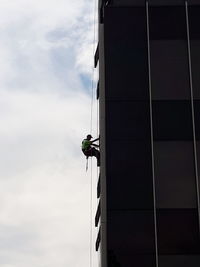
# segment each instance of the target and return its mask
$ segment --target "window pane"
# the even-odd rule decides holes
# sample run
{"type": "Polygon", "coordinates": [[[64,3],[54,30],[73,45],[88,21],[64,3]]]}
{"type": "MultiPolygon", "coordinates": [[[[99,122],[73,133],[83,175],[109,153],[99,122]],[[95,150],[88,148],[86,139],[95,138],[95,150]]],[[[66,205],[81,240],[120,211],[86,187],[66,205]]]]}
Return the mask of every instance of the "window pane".
{"type": "Polygon", "coordinates": [[[108,209],[149,209],[153,208],[152,180],[151,146],[150,143],[144,142],[117,141],[115,142],[110,141],[107,145],[107,171],[106,175],[107,183],[107,205],[108,209]]]}
{"type": "Polygon", "coordinates": [[[195,125],[196,139],[199,140],[200,140],[200,102],[199,100],[195,100],[197,101],[194,101],[194,113],[195,117],[194,115],[195,121],[195,125]]]}
{"type": "MultiPolygon", "coordinates": [[[[189,6],[188,9],[189,21],[190,33],[190,37],[192,40],[195,39],[200,39],[200,26],[199,28],[200,22],[200,6],[189,6]]],[[[198,2],[199,4],[199,1],[198,2]]]]}
{"type": "Polygon", "coordinates": [[[185,7],[166,6],[164,7],[150,7],[149,10],[149,17],[150,35],[150,39],[152,40],[167,39],[187,39],[186,28],[186,24],[185,7]]]}
{"type": "Polygon", "coordinates": [[[106,70],[105,68],[106,84],[106,98],[113,99],[127,100],[134,99],[148,99],[149,95],[148,78],[147,44],[146,21],[146,11],[145,7],[141,8],[137,7],[133,8],[130,7],[126,8],[117,8],[107,7],[105,10],[105,62],[106,70]]]}
{"type": "Polygon", "coordinates": [[[190,6],[188,7],[189,21],[190,30],[191,46],[191,52],[192,70],[193,88],[194,98],[196,99],[200,99],[200,77],[199,73],[200,65],[200,26],[199,28],[200,22],[200,6],[190,6]]]}
{"type": "Polygon", "coordinates": [[[200,40],[191,40],[191,53],[192,71],[192,75],[193,87],[193,91],[194,99],[200,99],[200,76],[199,72],[200,68],[200,40]]]}
{"type": "Polygon", "coordinates": [[[188,61],[187,42],[183,40],[163,40],[159,41],[151,41],[150,47],[151,49],[151,69],[152,91],[152,98],[155,99],[190,99],[189,75],[188,66],[188,61]]]}
{"type": "MultiPolygon", "coordinates": [[[[197,157],[197,162],[198,170],[199,184],[200,186],[200,141],[197,141],[196,143],[197,157]]],[[[200,189],[199,187],[199,191],[200,193],[200,189]]]]}
{"type": "Polygon", "coordinates": [[[154,142],[154,153],[155,169],[156,191],[156,206],[159,208],[192,208],[196,207],[197,203],[196,190],[196,183],[195,176],[194,163],[193,142],[154,142]]]}
{"type": "Polygon", "coordinates": [[[193,140],[192,123],[191,109],[191,105],[190,101],[153,101],[152,110],[153,108],[153,122],[154,140],[158,141],[159,140],[193,140]]]}
{"type": "Polygon", "coordinates": [[[133,266],[134,260],[133,256],[139,254],[155,254],[154,224],[153,211],[113,211],[108,213],[107,222],[107,240],[108,250],[114,251],[116,257],[120,263],[124,266],[120,259],[120,255],[125,253],[129,255],[129,259],[133,266]]]}
{"type": "Polygon", "coordinates": [[[108,267],[131,267],[135,266],[144,267],[156,267],[155,255],[134,255],[129,251],[124,250],[126,249],[121,249],[119,250],[109,250],[108,253],[108,267]]]}
{"type": "Polygon", "coordinates": [[[183,6],[183,1],[181,0],[161,0],[163,1],[159,0],[150,0],[148,1],[150,5],[163,6],[168,6],[179,5],[183,6]]]}
{"type": "Polygon", "coordinates": [[[191,5],[195,5],[196,7],[200,5],[199,0],[190,0],[189,3],[191,5]]]}
{"type": "Polygon", "coordinates": [[[140,139],[145,140],[150,138],[150,124],[149,105],[149,101],[147,102],[137,101],[133,102],[129,101],[125,102],[119,101],[108,101],[107,104],[107,109],[106,128],[112,138],[112,139],[129,140],[135,140],[140,139]]]}
{"type": "Polygon", "coordinates": [[[158,240],[158,248],[159,254],[196,254],[200,252],[199,245],[200,245],[199,240],[198,217],[197,213],[197,209],[175,209],[171,210],[157,210],[157,218],[158,240]]]}
{"type": "Polygon", "coordinates": [[[159,266],[162,267],[199,267],[200,265],[200,255],[169,255],[163,256],[165,255],[161,255],[160,257],[159,255],[159,266]]]}

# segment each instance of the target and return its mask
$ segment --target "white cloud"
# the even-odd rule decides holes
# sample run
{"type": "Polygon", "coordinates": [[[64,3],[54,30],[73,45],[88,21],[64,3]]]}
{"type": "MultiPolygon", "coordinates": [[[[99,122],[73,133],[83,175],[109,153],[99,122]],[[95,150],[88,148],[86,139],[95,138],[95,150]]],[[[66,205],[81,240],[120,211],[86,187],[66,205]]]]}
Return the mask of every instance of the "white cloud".
{"type": "MultiPolygon", "coordinates": [[[[81,75],[90,75],[92,67],[93,41],[92,23],[94,3],[88,0],[47,0],[23,0],[9,1],[0,0],[0,119],[1,123],[0,132],[0,244],[0,267],[41,267],[88,266],[89,260],[90,186],[89,173],[85,175],[85,161],[80,149],[81,140],[90,127],[90,97],[88,93],[89,89],[81,81],[81,75]]],[[[95,193],[96,187],[94,180],[93,187],[95,193]]]]}

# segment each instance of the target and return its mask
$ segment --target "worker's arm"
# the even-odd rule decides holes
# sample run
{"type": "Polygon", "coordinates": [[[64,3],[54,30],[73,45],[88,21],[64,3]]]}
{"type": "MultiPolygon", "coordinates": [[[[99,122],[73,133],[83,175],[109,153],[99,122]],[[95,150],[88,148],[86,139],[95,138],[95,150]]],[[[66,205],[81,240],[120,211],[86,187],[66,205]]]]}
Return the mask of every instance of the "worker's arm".
{"type": "Polygon", "coordinates": [[[92,141],[91,142],[93,143],[99,140],[99,138],[98,138],[96,139],[95,139],[92,141]]]}
{"type": "Polygon", "coordinates": [[[92,145],[92,146],[97,147],[99,147],[99,145],[93,144],[92,145]]]}

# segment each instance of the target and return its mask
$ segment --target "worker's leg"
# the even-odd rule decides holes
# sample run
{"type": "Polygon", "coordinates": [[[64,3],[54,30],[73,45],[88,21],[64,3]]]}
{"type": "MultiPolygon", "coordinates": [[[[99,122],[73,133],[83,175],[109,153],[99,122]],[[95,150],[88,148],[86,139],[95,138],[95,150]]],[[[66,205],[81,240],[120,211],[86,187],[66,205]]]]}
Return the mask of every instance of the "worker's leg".
{"type": "Polygon", "coordinates": [[[93,148],[92,149],[92,156],[95,156],[97,159],[97,166],[100,166],[100,153],[97,149],[93,148]]]}

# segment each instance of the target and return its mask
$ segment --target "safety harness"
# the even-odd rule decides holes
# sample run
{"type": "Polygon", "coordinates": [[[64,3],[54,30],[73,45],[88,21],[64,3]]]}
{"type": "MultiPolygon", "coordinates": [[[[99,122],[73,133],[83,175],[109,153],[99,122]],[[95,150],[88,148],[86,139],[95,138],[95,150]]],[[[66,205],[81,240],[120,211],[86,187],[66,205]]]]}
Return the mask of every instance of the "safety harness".
{"type": "Polygon", "coordinates": [[[85,138],[82,142],[82,150],[83,152],[86,157],[86,173],[88,169],[88,159],[90,155],[86,155],[84,152],[86,152],[90,150],[91,150],[91,155],[92,153],[91,146],[92,142],[86,139],[85,138]]]}

